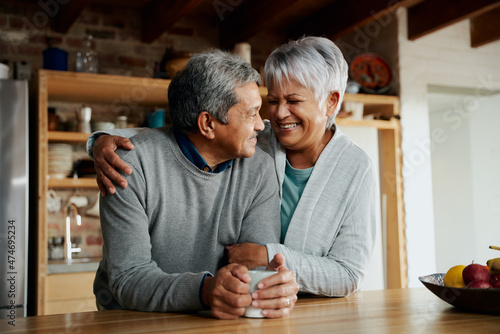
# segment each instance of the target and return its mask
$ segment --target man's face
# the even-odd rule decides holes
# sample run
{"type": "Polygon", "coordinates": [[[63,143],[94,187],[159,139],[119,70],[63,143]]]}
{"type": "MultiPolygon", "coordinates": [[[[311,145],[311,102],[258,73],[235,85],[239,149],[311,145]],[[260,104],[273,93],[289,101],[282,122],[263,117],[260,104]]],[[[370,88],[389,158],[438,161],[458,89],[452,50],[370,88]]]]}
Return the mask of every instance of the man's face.
{"type": "Polygon", "coordinates": [[[235,92],[240,102],[230,108],[228,112],[228,123],[224,124],[217,122],[215,142],[220,153],[219,157],[225,160],[246,157],[251,157],[255,152],[255,148],[257,141],[257,132],[264,130],[264,124],[259,113],[262,103],[258,87],[256,83],[249,83],[235,89],[235,92]]]}

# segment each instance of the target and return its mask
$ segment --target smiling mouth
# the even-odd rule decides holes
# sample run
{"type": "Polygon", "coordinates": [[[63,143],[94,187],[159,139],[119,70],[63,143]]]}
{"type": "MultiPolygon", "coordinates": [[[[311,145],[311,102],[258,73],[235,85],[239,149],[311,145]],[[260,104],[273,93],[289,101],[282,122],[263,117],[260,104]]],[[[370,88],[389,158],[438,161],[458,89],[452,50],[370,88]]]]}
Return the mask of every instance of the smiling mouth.
{"type": "Polygon", "coordinates": [[[279,127],[282,129],[292,129],[297,127],[300,123],[300,122],[296,123],[282,124],[279,124],[279,127]]]}
{"type": "Polygon", "coordinates": [[[257,134],[256,134],[252,136],[247,139],[249,141],[257,141],[257,134]]]}

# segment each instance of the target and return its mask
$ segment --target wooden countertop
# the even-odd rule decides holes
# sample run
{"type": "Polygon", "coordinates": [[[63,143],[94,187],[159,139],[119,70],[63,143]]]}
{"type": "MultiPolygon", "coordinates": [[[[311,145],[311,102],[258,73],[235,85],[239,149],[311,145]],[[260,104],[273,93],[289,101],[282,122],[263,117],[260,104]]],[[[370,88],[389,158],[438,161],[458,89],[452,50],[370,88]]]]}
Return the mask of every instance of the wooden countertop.
{"type": "Polygon", "coordinates": [[[169,332],[184,333],[316,333],[470,333],[500,333],[500,316],[469,313],[462,312],[441,300],[424,288],[412,288],[359,292],[345,298],[329,298],[301,297],[290,316],[283,319],[253,319],[241,318],[237,320],[219,320],[211,318],[208,313],[186,314],[121,311],[88,312],[20,318],[16,318],[16,327],[9,326],[4,318],[0,322],[0,332],[5,333],[161,333],[169,332]]]}

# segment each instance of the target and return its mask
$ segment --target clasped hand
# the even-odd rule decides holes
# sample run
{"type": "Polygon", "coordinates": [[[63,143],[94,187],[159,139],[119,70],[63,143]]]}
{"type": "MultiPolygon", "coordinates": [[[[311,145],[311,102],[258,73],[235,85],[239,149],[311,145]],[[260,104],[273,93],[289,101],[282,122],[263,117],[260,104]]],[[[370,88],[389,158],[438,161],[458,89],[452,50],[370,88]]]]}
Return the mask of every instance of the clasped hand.
{"type": "Polygon", "coordinates": [[[215,277],[207,277],[203,287],[203,297],[204,303],[210,306],[212,315],[217,318],[224,319],[235,319],[244,314],[247,306],[251,305],[256,308],[261,308],[264,316],[268,318],[279,318],[287,316],[292,310],[297,300],[297,294],[299,290],[295,274],[284,266],[285,260],[283,255],[279,252],[269,264],[268,269],[278,271],[278,273],[262,280],[259,284],[259,290],[255,291],[251,296],[249,293],[249,288],[250,277],[248,273],[248,269],[244,266],[239,264],[230,264],[222,268],[216,273],[215,277]]]}

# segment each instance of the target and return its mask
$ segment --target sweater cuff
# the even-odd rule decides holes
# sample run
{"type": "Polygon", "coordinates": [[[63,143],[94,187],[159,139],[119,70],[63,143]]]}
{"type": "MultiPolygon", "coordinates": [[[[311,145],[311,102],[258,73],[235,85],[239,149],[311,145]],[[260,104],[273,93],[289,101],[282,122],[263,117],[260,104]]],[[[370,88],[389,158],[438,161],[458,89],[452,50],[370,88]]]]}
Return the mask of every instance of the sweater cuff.
{"type": "Polygon", "coordinates": [[[210,273],[208,272],[206,273],[205,273],[201,281],[199,289],[199,300],[201,304],[204,309],[210,309],[210,307],[203,302],[203,288],[206,277],[212,277],[214,276],[210,273]]]}
{"type": "Polygon", "coordinates": [[[94,160],[93,153],[93,147],[95,143],[95,142],[99,136],[108,134],[107,132],[103,131],[97,131],[90,134],[87,139],[86,146],[87,153],[92,160],[94,160]]]}
{"type": "MultiPolygon", "coordinates": [[[[276,254],[281,252],[282,253],[283,253],[280,247],[281,245],[282,244],[278,244],[270,243],[271,244],[266,244],[265,246],[267,249],[268,259],[268,263],[270,263],[273,259],[276,254]]],[[[286,258],[285,259],[286,261],[286,258]]]]}
{"type": "Polygon", "coordinates": [[[86,149],[89,156],[92,160],[94,159],[93,155],[93,151],[92,151],[96,138],[96,136],[92,134],[87,138],[86,147],[86,149]]]}

